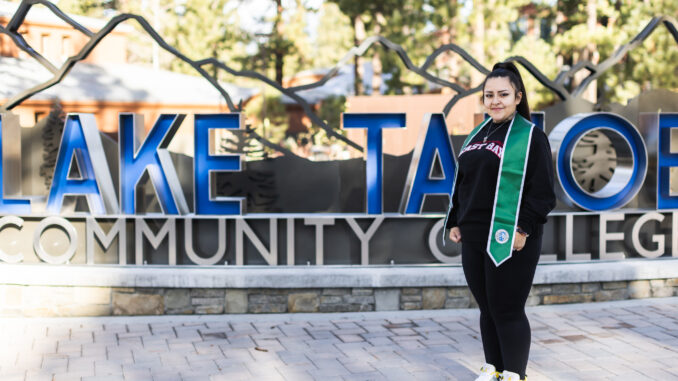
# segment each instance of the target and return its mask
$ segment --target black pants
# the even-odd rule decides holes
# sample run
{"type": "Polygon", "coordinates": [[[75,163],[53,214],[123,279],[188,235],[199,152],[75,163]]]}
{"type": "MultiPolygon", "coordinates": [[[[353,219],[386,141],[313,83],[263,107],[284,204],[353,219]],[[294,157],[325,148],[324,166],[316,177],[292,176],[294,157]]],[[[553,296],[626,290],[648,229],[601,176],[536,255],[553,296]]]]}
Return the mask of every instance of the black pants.
{"type": "Polygon", "coordinates": [[[528,360],[531,338],[531,330],[525,311],[525,304],[531,288],[541,249],[541,233],[529,236],[522,251],[513,251],[512,256],[497,268],[485,250],[487,243],[462,242],[462,263],[468,285],[480,308],[480,327],[486,362],[495,366],[499,372],[506,370],[519,374],[524,379],[528,360]]]}

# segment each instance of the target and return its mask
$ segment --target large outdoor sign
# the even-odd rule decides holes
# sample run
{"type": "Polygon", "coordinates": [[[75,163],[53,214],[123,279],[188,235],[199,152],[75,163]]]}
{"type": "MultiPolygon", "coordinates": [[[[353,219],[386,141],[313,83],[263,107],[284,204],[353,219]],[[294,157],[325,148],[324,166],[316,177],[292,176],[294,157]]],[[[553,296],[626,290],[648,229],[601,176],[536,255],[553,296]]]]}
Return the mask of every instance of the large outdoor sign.
{"type": "MultiPolygon", "coordinates": [[[[0,175],[0,260],[5,262],[40,261],[49,263],[186,264],[208,265],[225,264],[363,264],[458,262],[459,245],[440,243],[443,220],[440,205],[448,201],[456,166],[454,147],[442,114],[429,114],[423,122],[419,139],[408,164],[397,213],[384,211],[384,156],[382,152],[382,131],[386,128],[405,128],[405,114],[343,114],[343,128],[365,128],[367,140],[363,174],[363,211],[344,213],[246,213],[247,196],[218,194],[217,175],[246,171],[241,155],[217,155],[215,136],[217,129],[242,129],[240,113],[195,115],[193,170],[190,174],[178,171],[167,148],[184,115],[161,115],[142,141],[139,136],[144,121],[140,115],[119,114],[118,158],[105,155],[104,144],[92,114],[69,114],[66,118],[49,191],[45,198],[21,193],[21,129],[12,113],[0,116],[2,163],[0,175]],[[139,212],[140,182],[146,173],[161,213],[139,212]],[[76,196],[85,200],[83,209],[67,211],[65,199],[76,196]],[[424,211],[427,199],[438,198],[438,211],[424,211]],[[181,182],[188,176],[194,187],[188,198],[181,182]],[[62,242],[51,247],[44,242],[62,242]]],[[[634,256],[653,258],[668,254],[678,257],[678,215],[672,211],[678,204],[678,192],[670,187],[671,169],[678,166],[678,150],[671,150],[671,133],[678,128],[678,112],[643,115],[641,129],[617,114],[599,112],[573,115],[558,122],[549,134],[558,181],[556,185],[562,204],[552,215],[546,229],[544,259],[556,260],[622,259],[634,256]],[[584,182],[578,172],[582,160],[592,166],[603,165],[602,186],[584,182]],[[582,159],[576,155],[582,145],[594,151],[582,159]],[[647,199],[656,200],[648,209],[647,199]],[[631,202],[634,207],[623,210],[631,202]]],[[[310,199],[315,191],[299,184],[294,191],[310,199]]],[[[532,117],[540,129],[544,129],[544,113],[532,117]]]]}
{"type": "MultiPolygon", "coordinates": [[[[490,72],[460,46],[449,43],[436,48],[421,66],[415,65],[401,46],[379,35],[366,38],[316,82],[286,87],[258,72],[235,69],[212,57],[193,60],[169,45],[142,17],[132,14],[117,14],[98,31],[89,30],[46,0],[24,0],[0,34],[7,34],[16,46],[53,75],[9,97],[0,107],[0,261],[97,264],[238,265],[276,265],[458,263],[460,245],[441,242],[444,215],[454,179],[456,154],[465,137],[448,135],[444,118],[458,101],[479,91],[431,74],[429,67],[441,53],[454,54],[480,73],[490,72]],[[141,115],[120,114],[117,142],[101,136],[91,114],[69,114],[64,121],[60,143],[50,142],[36,129],[21,129],[11,111],[25,100],[61,82],[117,25],[129,20],[137,21],[145,33],[169,54],[190,66],[217,90],[232,114],[195,115],[193,157],[170,153],[168,147],[185,117],[181,115],[161,115],[143,139],[141,115]],[[429,114],[422,123],[420,136],[411,155],[393,156],[381,153],[383,129],[405,128],[405,114],[344,114],[341,128],[364,129],[368,139],[364,148],[321,119],[304,96],[328,84],[354,56],[363,55],[376,43],[393,52],[410,73],[454,93],[440,114],[429,114]],[[365,152],[365,158],[315,162],[300,157],[259,135],[259,141],[285,154],[280,157],[244,162],[242,155],[223,154],[218,149],[217,132],[242,130],[241,108],[205,65],[233,76],[254,79],[294,101],[315,126],[343,145],[365,152]],[[39,54],[20,33],[30,8],[39,4],[88,37],[87,43],[58,67],[39,54]]],[[[531,118],[550,138],[557,177],[558,204],[545,227],[542,260],[594,260],[678,256],[678,187],[678,113],[678,94],[663,90],[650,90],[623,106],[604,102],[594,105],[580,98],[587,88],[663,25],[678,43],[678,30],[671,16],[656,16],[639,33],[598,64],[583,61],[562,70],[551,80],[524,57],[511,57],[560,101],[531,118]]],[[[50,127],[43,134],[52,137],[56,130],[50,127]]]]}

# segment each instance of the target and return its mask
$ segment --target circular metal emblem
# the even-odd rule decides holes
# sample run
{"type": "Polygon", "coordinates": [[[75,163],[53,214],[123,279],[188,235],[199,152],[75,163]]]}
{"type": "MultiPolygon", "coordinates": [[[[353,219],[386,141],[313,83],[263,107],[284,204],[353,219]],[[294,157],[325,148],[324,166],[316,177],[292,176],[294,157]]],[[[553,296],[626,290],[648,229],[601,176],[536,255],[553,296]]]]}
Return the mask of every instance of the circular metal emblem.
{"type": "Polygon", "coordinates": [[[496,231],[495,235],[495,239],[498,243],[503,244],[507,242],[508,242],[509,237],[509,233],[504,229],[500,229],[496,231]]]}
{"type": "Polygon", "coordinates": [[[555,165],[558,179],[564,192],[572,203],[586,210],[599,211],[619,208],[625,205],[635,197],[644,182],[648,165],[647,152],[643,138],[633,124],[616,114],[600,113],[578,114],[567,118],[559,123],[548,136],[555,153],[555,165]]]}
{"type": "MultiPolygon", "coordinates": [[[[578,139],[573,150],[571,158],[571,167],[574,178],[584,192],[594,197],[599,197],[599,191],[609,184],[615,174],[626,173],[632,171],[633,159],[626,143],[619,140],[619,135],[614,131],[607,129],[597,129],[590,131],[578,139]],[[618,162],[620,168],[617,172],[618,162]]],[[[618,192],[620,183],[611,186],[618,192]]]]}

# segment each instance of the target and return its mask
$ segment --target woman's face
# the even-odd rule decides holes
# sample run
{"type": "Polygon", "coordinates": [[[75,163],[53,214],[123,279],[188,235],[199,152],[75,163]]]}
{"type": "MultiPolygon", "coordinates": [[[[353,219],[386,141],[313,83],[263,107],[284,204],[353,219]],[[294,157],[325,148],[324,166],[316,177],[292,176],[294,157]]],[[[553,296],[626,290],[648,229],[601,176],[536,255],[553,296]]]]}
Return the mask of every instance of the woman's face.
{"type": "Polygon", "coordinates": [[[516,91],[507,77],[494,77],[488,79],[485,84],[483,96],[483,101],[486,111],[495,122],[500,122],[512,117],[522,97],[522,93],[516,91]]]}

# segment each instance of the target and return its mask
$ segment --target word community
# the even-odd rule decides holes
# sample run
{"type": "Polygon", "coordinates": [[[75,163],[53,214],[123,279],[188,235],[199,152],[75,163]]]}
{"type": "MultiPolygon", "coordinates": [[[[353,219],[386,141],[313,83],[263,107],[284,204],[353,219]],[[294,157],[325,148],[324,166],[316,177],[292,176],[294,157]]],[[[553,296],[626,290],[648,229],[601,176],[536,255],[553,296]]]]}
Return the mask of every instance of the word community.
{"type": "MultiPolygon", "coordinates": [[[[266,265],[327,264],[327,257],[333,257],[337,261],[349,264],[345,254],[343,259],[332,252],[332,243],[338,241],[354,241],[360,252],[359,265],[375,264],[369,248],[383,246],[393,239],[393,222],[408,218],[395,216],[370,218],[327,218],[217,218],[201,219],[172,217],[163,219],[159,228],[142,217],[97,218],[89,217],[68,220],[57,216],[48,216],[31,224],[32,230],[26,229],[27,221],[17,216],[0,217],[0,231],[15,229],[14,233],[32,237],[33,252],[41,261],[51,264],[64,264],[73,262],[78,247],[85,246],[85,256],[79,260],[87,264],[109,263],[142,265],[154,262],[155,254],[164,244],[165,250],[159,263],[171,265],[188,264],[207,266],[230,264],[239,265],[251,264],[253,258],[266,265]],[[57,255],[48,252],[41,237],[52,229],[61,231],[67,238],[66,251],[57,255]],[[218,243],[210,253],[199,252],[202,233],[218,243]],[[311,242],[310,257],[298,257],[297,252],[302,240],[311,242]],[[202,231],[206,225],[195,226],[202,223],[213,227],[208,232],[202,231]],[[128,258],[126,252],[134,252],[133,258],[128,258]]],[[[552,254],[546,249],[542,255],[542,261],[623,260],[628,257],[620,248],[625,245],[640,258],[658,258],[668,253],[678,258],[678,213],[647,212],[642,214],[616,212],[597,215],[597,226],[588,227],[597,232],[593,244],[582,248],[573,238],[581,232],[583,219],[588,216],[570,214],[551,216],[549,223],[558,227],[557,235],[563,248],[560,254],[552,254]],[[653,225],[662,225],[662,233],[648,234],[653,225]]],[[[431,259],[438,262],[455,264],[460,262],[459,248],[444,254],[438,244],[443,221],[419,217],[413,222],[425,224],[426,238],[431,259]]],[[[25,262],[26,256],[20,251],[11,255],[0,249],[0,261],[11,263],[25,262]]]]}

